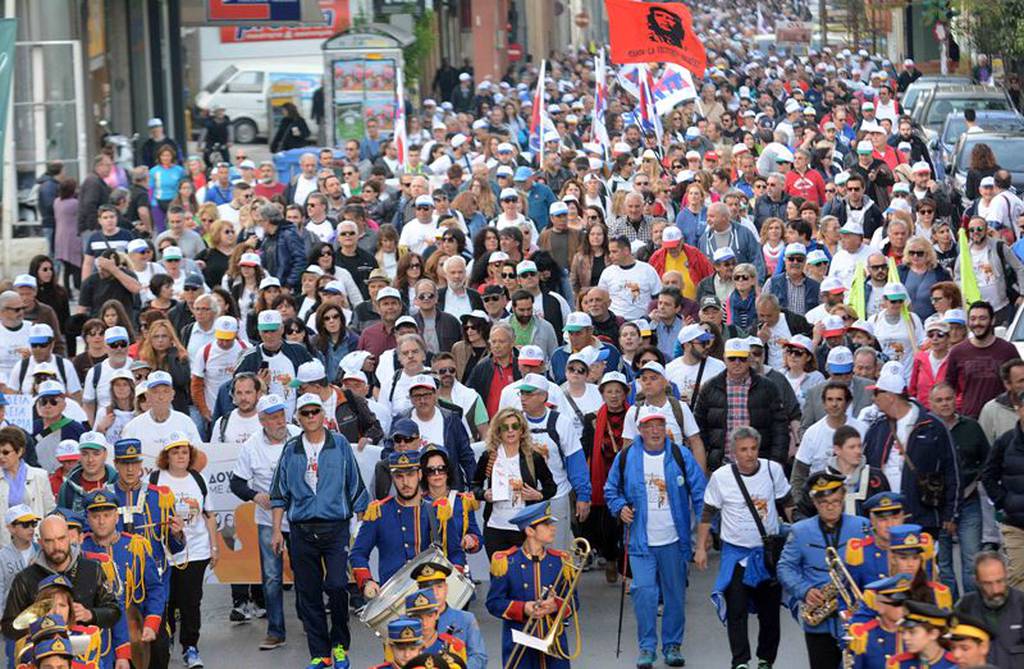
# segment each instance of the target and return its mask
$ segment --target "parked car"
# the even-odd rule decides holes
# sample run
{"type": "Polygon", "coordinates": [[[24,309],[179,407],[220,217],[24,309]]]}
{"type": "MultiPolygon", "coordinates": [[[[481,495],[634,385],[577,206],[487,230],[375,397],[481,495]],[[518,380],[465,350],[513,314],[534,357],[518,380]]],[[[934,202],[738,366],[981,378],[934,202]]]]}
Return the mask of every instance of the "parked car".
{"type": "Polygon", "coordinates": [[[971,84],[971,78],[966,76],[949,75],[943,76],[923,75],[910,85],[900,98],[900,104],[905,114],[912,115],[916,105],[929,93],[937,88],[971,84]]]}
{"type": "Polygon", "coordinates": [[[929,141],[936,135],[950,113],[961,112],[965,109],[970,108],[980,111],[1001,110],[1006,111],[1013,110],[1014,106],[1007,92],[1001,88],[977,85],[966,85],[962,86],[944,87],[933,90],[916,106],[912,120],[923,129],[929,141]]]}
{"type": "MultiPolygon", "coordinates": [[[[964,134],[967,126],[966,121],[962,112],[954,112],[949,114],[930,147],[936,162],[945,165],[951,162],[952,154],[960,137],[964,134]]],[[[1013,134],[1024,133],[1024,116],[1015,111],[976,111],[976,124],[983,132],[1006,133],[1013,134]]]]}
{"type": "Polygon", "coordinates": [[[236,66],[229,66],[204,87],[194,100],[197,108],[213,110],[218,107],[223,107],[232,121],[235,141],[241,144],[253,143],[257,137],[272,137],[280,116],[279,105],[284,102],[294,102],[314,133],[317,128],[311,118],[312,97],[315,90],[320,87],[323,74],[323,65],[289,65],[279,68],[271,59],[264,62],[250,62],[236,66]]]}
{"type": "Polygon", "coordinates": [[[990,132],[966,133],[961,136],[952,153],[952,161],[947,167],[947,178],[950,188],[963,196],[965,192],[966,178],[972,150],[979,143],[986,143],[993,151],[997,164],[1004,169],[1010,171],[1013,185],[1018,192],[1024,191],[1024,132],[1002,133],[990,132]]]}

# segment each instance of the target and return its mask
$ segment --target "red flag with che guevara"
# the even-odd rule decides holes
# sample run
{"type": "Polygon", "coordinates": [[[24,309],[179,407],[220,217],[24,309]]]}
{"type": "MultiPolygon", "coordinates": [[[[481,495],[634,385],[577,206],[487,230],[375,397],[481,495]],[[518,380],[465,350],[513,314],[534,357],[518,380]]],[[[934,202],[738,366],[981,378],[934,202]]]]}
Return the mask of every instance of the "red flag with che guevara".
{"type": "Polygon", "coordinates": [[[673,62],[683,66],[699,78],[703,77],[706,67],[706,53],[692,26],[692,17],[687,7],[676,3],[654,3],[631,0],[605,0],[610,29],[610,57],[617,64],[630,63],[673,62]]]}

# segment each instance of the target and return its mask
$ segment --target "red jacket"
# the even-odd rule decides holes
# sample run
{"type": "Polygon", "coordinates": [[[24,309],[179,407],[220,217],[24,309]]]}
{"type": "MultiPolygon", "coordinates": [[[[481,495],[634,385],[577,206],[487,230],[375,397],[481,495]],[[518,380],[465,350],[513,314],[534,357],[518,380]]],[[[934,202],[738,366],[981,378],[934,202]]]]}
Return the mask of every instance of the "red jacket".
{"type": "Polygon", "coordinates": [[[786,175],[785,191],[788,195],[814,202],[820,206],[825,203],[825,185],[823,177],[817,170],[809,168],[804,174],[800,174],[794,169],[790,170],[786,175]]]}
{"type": "Polygon", "coordinates": [[[925,409],[930,409],[929,395],[932,387],[945,379],[948,366],[948,354],[941,362],[936,374],[932,373],[929,350],[921,350],[914,356],[908,390],[911,398],[918,400],[925,409]]]}
{"type": "MultiPolygon", "coordinates": [[[[686,256],[689,267],[692,282],[695,285],[708,276],[714,273],[714,266],[701,251],[695,247],[681,242],[682,249],[686,256]]],[[[663,246],[654,252],[648,262],[653,267],[660,277],[665,273],[666,269],[665,257],[669,250],[663,246]]]]}

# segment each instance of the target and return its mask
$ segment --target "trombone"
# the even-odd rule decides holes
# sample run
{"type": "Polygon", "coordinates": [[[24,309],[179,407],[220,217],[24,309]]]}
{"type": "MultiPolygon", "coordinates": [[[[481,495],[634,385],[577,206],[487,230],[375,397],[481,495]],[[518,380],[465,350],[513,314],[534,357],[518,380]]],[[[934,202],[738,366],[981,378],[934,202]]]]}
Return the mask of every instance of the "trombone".
{"type": "Polygon", "coordinates": [[[850,636],[850,620],[856,609],[864,600],[864,596],[834,547],[828,546],[825,550],[825,557],[831,582],[839,596],[844,602],[846,610],[839,615],[839,621],[843,630],[842,638],[843,642],[842,660],[841,665],[842,669],[852,669],[854,662],[854,657],[849,647],[850,636]]]}
{"type": "Polygon", "coordinates": [[[590,543],[585,538],[575,538],[565,565],[553,584],[541,593],[540,600],[553,596],[562,602],[559,608],[554,614],[529,619],[521,630],[512,630],[512,640],[516,645],[503,669],[516,669],[525,657],[528,649],[533,649],[561,659],[573,660],[580,654],[582,647],[579,617],[574,597],[583,568],[591,551],[590,543]],[[571,652],[561,644],[560,638],[564,630],[566,618],[571,615],[573,620],[575,642],[571,652]]]}

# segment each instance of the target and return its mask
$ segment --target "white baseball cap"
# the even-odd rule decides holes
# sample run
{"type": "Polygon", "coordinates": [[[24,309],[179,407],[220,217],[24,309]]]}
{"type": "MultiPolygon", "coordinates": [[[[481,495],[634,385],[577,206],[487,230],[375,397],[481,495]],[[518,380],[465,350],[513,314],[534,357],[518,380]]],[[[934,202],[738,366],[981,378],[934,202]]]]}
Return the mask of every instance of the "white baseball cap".
{"type": "Polygon", "coordinates": [[[664,422],[668,419],[661,408],[651,405],[640,406],[637,412],[637,424],[641,425],[653,420],[660,420],[664,422]]]}
{"type": "Polygon", "coordinates": [[[296,372],[296,385],[317,382],[327,378],[327,373],[321,360],[314,359],[300,364],[296,372]]]}
{"type": "Polygon", "coordinates": [[[545,357],[543,350],[538,346],[532,344],[523,346],[520,350],[518,360],[520,364],[537,365],[544,364],[546,355],[545,357]]]}
{"type": "Polygon", "coordinates": [[[584,312],[571,312],[567,318],[564,328],[565,332],[577,332],[583,329],[593,327],[593,323],[590,315],[584,312]]]}
{"type": "Polygon", "coordinates": [[[524,376],[520,382],[519,388],[521,393],[523,392],[530,393],[535,391],[548,392],[549,384],[546,378],[539,374],[532,373],[524,376]]]}

